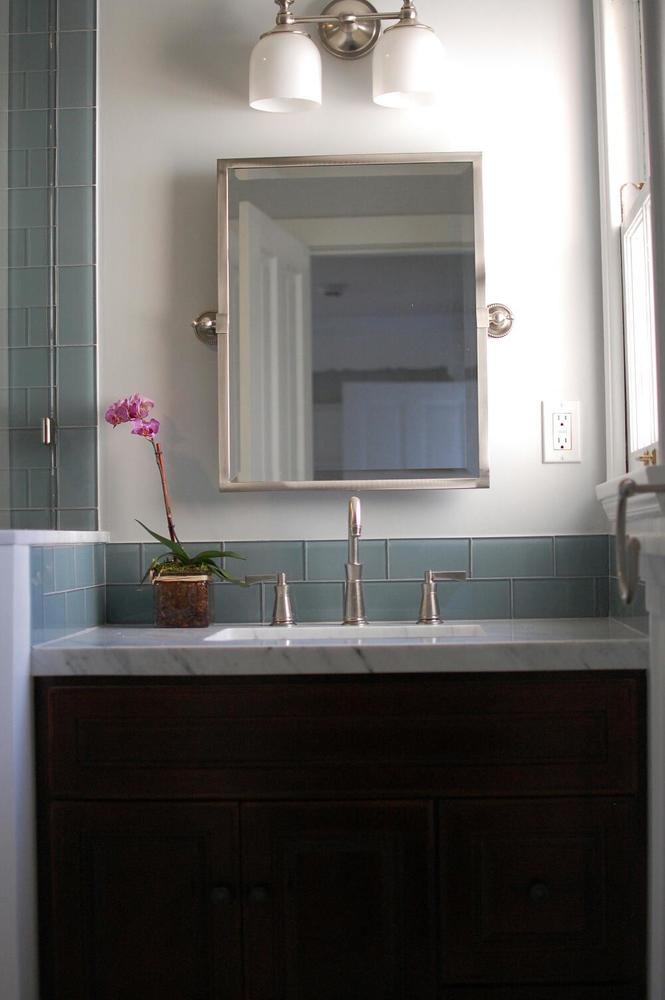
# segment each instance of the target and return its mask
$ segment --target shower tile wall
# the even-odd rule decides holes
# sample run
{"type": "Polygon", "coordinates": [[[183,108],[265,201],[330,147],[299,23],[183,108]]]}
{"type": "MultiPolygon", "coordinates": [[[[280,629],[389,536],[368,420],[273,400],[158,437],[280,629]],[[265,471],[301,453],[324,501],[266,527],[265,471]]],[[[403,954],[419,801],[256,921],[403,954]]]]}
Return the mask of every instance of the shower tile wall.
{"type": "Polygon", "coordinates": [[[0,0],[0,527],[84,529],[97,528],[95,262],[95,92],[96,0],[0,0]],[[54,446],[41,445],[41,420],[48,415],[55,422],[54,446]]]}

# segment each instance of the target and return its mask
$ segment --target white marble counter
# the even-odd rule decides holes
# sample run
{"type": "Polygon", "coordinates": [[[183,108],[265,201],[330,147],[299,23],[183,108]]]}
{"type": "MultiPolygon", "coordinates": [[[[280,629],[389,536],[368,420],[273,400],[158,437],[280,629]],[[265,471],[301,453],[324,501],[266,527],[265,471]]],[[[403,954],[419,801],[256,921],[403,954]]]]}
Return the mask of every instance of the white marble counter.
{"type": "Polygon", "coordinates": [[[313,641],[296,645],[288,640],[244,641],[217,643],[206,641],[221,625],[195,630],[106,626],[89,630],[32,648],[32,673],[37,676],[237,676],[427,672],[629,669],[648,669],[649,639],[628,625],[608,619],[557,619],[553,620],[515,620],[478,622],[479,634],[448,635],[437,639],[412,638],[395,641],[361,639],[351,643],[313,641]]]}

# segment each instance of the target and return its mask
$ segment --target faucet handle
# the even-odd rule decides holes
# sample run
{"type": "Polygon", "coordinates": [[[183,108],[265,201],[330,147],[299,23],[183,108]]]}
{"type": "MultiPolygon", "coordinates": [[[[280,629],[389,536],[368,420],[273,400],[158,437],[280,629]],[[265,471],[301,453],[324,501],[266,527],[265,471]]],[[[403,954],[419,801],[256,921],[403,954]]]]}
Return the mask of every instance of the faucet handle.
{"type": "Polygon", "coordinates": [[[244,576],[244,584],[249,585],[266,582],[275,584],[275,596],[271,625],[294,625],[296,621],[289,593],[287,580],[285,571],[275,573],[244,576]]]}
{"type": "Polygon", "coordinates": [[[418,624],[438,624],[442,622],[438,601],[436,583],[443,580],[464,580],[467,576],[466,571],[443,571],[427,570],[424,575],[424,581],[421,587],[422,592],[418,624]]]}

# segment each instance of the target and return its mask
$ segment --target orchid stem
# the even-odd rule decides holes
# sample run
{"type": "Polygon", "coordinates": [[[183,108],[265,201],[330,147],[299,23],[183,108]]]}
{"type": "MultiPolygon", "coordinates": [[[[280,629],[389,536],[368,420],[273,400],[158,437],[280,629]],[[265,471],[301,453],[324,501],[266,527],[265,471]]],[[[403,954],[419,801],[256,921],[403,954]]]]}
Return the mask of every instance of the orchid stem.
{"type": "Polygon", "coordinates": [[[159,471],[169,534],[171,541],[180,543],[176,533],[172,510],[162,449],[159,443],[155,443],[154,440],[152,442],[159,471]]]}

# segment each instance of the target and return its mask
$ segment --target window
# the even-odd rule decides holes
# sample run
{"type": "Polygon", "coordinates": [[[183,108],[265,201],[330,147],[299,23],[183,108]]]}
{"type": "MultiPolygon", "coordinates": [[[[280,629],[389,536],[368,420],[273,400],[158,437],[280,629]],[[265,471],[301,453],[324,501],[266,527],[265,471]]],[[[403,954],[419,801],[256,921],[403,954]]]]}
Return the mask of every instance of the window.
{"type": "Polygon", "coordinates": [[[622,259],[624,306],[624,335],[627,431],[629,466],[635,465],[643,453],[655,448],[658,436],[653,276],[650,203],[649,186],[645,184],[627,214],[622,227],[622,259]]]}

